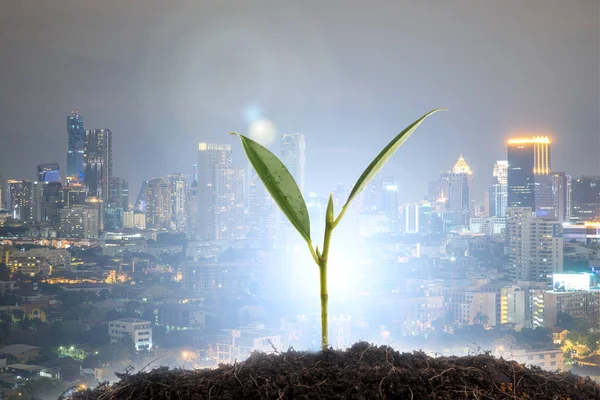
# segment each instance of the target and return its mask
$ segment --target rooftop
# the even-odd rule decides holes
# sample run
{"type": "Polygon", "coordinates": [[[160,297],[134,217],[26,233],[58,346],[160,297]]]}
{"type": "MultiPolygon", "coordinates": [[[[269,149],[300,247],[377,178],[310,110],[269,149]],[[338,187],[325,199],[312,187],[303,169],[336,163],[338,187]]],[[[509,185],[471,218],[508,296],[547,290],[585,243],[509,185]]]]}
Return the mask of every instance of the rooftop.
{"type": "Polygon", "coordinates": [[[27,345],[25,344],[14,344],[12,345],[6,346],[0,349],[0,353],[13,356],[17,356],[26,352],[31,351],[29,350],[39,349],[39,347],[27,345]]]}

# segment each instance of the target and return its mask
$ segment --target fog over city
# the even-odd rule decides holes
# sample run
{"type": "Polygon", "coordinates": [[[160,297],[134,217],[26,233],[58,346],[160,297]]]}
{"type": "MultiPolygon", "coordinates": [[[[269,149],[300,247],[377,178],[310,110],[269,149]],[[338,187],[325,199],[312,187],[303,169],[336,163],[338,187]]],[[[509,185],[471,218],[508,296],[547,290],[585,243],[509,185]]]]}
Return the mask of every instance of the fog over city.
{"type": "MultiPolygon", "coordinates": [[[[51,1],[24,0],[5,5],[0,13],[0,374],[0,399],[50,399],[119,379],[115,373],[134,373],[159,367],[210,368],[247,359],[252,352],[276,353],[287,350],[347,349],[359,341],[433,355],[469,355],[485,353],[552,371],[568,371],[600,382],[600,2],[596,0],[310,1],[51,1]],[[311,229],[303,233],[303,209],[295,206],[299,222],[290,224],[261,169],[252,165],[245,136],[268,149],[281,160],[303,198],[311,229]],[[427,117],[346,208],[360,174],[392,139],[424,114],[438,108],[448,109],[427,117]],[[318,274],[327,266],[328,336],[322,334],[323,289],[318,274]],[[326,223],[329,202],[336,218],[344,209],[341,223],[326,223]]],[[[292,198],[277,172],[274,180],[292,198]]]]}

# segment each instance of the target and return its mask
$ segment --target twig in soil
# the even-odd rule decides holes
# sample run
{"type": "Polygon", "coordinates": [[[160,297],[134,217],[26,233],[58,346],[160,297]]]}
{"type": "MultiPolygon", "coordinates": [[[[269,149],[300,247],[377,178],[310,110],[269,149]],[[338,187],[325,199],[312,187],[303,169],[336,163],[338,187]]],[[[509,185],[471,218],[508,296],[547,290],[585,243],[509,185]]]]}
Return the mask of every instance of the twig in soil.
{"type": "Polygon", "coordinates": [[[447,372],[448,372],[455,369],[456,368],[449,368],[443,371],[439,374],[435,376],[428,379],[430,381],[442,376],[444,374],[447,372]]]}

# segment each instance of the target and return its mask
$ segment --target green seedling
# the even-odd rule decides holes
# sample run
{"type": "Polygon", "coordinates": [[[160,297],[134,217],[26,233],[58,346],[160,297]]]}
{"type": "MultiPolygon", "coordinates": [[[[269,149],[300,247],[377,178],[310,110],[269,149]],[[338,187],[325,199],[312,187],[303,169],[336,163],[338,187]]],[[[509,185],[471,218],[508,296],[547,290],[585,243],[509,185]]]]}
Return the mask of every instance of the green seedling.
{"type": "Polygon", "coordinates": [[[444,109],[435,109],[415,121],[395,137],[378,155],[369,165],[358,179],[351,191],[347,200],[337,217],[335,217],[333,199],[330,193],[326,214],[324,237],[322,248],[314,247],[311,237],[310,221],[307,206],[297,184],[289,171],[280,159],[267,149],[248,137],[235,133],[231,133],[239,137],[247,157],[266,188],[280,209],[306,242],[313,259],[319,268],[320,282],[321,317],[321,338],[322,350],[328,350],[328,306],[327,267],[331,241],[333,230],[337,227],[352,201],[356,198],[369,182],[396,151],[428,116],[444,109]]]}

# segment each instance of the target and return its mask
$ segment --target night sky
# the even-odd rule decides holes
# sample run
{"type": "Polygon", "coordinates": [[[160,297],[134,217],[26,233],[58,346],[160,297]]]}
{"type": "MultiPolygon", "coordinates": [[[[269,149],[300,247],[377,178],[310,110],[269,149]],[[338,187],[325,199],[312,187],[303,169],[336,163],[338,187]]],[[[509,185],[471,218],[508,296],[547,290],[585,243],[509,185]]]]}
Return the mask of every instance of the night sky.
{"type": "Polygon", "coordinates": [[[418,200],[426,191],[427,181],[436,178],[441,170],[451,168],[461,152],[476,174],[477,189],[483,191],[489,181],[494,161],[505,158],[505,140],[513,133],[549,134],[554,138],[553,170],[566,170],[575,176],[585,173],[600,173],[599,112],[599,0],[413,0],[265,1],[65,0],[5,1],[0,10],[0,172],[7,178],[34,178],[36,164],[55,160],[66,170],[66,114],[77,108],[84,117],[86,128],[110,128],[113,132],[114,174],[130,180],[133,201],[142,180],[175,172],[191,173],[199,141],[234,143],[240,162],[243,150],[227,131],[247,132],[249,109],[273,121],[279,132],[303,132],[307,140],[307,188],[325,193],[341,180],[351,185],[371,159],[399,130],[431,108],[446,107],[452,110],[429,119],[384,170],[399,180],[402,200],[418,200]]]}

